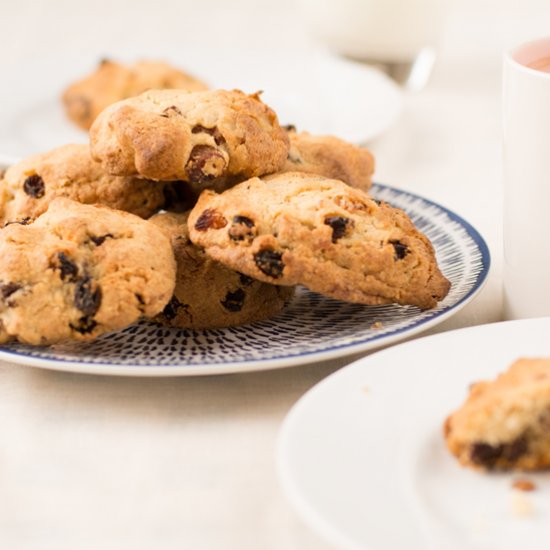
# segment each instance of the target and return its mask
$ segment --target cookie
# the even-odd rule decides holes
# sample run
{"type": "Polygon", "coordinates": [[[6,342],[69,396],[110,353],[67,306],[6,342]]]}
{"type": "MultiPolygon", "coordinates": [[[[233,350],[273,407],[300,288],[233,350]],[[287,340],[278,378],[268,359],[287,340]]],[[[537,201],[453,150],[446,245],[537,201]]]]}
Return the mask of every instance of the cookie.
{"type": "Polygon", "coordinates": [[[163,185],[153,181],[129,177],[110,176],[103,171],[100,165],[91,159],[88,146],[75,144],[60,147],[46,153],[34,155],[10,167],[0,182],[0,226],[9,222],[34,219],[47,210],[51,201],[58,197],[64,197],[86,204],[103,204],[117,209],[124,210],[145,218],[150,216],[161,208],[165,201],[163,185]]]}
{"type": "Polygon", "coordinates": [[[104,333],[126,327],[142,317],[152,317],[162,311],[172,295],[175,283],[175,262],[170,241],[158,227],[136,216],[101,206],[83,205],[65,198],[53,200],[47,212],[28,225],[13,223],[0,230],[0,344],[13,339],[32,345],[44,345],[67,340],[91,340],[104,333]]]}
{"type": "Polygon", "coordinates": [[[160,213],[149,220],[162,229],[171,240],[177,264],[176,287],[172,298],[162,313],[155,318],[157,322],[168,326],[195,329],[209,329],[241,325],[269,318],[281,312],[283,308],[293,295],[295,288],[276,286],[264,283],[232,270],[209,258],[203,250],[190,242],[187,226],[188,214],[160,213]]]}
{"type": "Polygon", "coordinates": [[[342,181],[353,187],[366,191],[370,188],[375,165],[373,156],[366,148],[357,146],[333,136],[318,136],[305,132],[297,133],[289,130],[290,146],[288,157],[282,172],[303,172],[315,174],[342,181]]]}
{"type": "Polygon", "coordinates": [[[279,126],[275,113],[261,101],[258,94],[247,95],[240,91],[221,90],[189,93],[178,90],[153,90],[136,97],[125,100],[110,106],[97,119],[90,130],[92,157],[101,163],[105,171],[114,175],[137,176],[164,181],[183,180],[199,188],[213,186],[229,180],[244,180],[251,177],[276,172],[284,166],[289,148],[287,133],[279,126]]]}
{"type": "Polygon", "coordinates": [[[183,89],[191,91],[207,90],[207,86],[202,82],[164,62],[142,61],[130,65],[126,65],[109,60],[102,60],[94,72],[81,80],[70,85],[63,93],[62,100],[67,116],[84,130],[88,130],[99,113],[111,104],[124,99],[138,95],[149,89],[183,89]]]}
{"type": "Polygon", "coordinates": [[[445,421],[444,431],[447,447],[462,465],[484,470],[504,469],[533,470],[550,467],[550,359],[519,359],[505,372],[499,375],[496,380],[477,383],[472,386],[466,402],[445,421]]]}
{"type": "Polygon", "coordinates": [[[263,179],[253,178],[218,195],[210,191],[204,191],[188,219],[192,242],[203,247],[210,256],[231,268],[263,281],[283,285],[302,284],[314,291],[337,299],[365,304],[395,303],[426,308],[434,307],[448,292],[450,284],[438,268],[433,248],[428,238],[418,231],[405,213],[384,203],[379,204],[363,192],[338,181],[302,173],[285,173],[263,179]]]}

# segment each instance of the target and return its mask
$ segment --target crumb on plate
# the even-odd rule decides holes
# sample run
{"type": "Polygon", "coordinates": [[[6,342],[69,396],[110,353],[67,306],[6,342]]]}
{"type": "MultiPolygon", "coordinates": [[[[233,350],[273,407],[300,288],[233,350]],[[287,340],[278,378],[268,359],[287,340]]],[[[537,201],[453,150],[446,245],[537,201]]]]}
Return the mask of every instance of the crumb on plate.
{"type": "Polygon", "coordinates": [[[512,488],[520,491],[527,492],[533,491],[537,488],[536,487],[535,483],[528,479],[522,478],[524,479],[517,479],[513,481],[512,488]]]}

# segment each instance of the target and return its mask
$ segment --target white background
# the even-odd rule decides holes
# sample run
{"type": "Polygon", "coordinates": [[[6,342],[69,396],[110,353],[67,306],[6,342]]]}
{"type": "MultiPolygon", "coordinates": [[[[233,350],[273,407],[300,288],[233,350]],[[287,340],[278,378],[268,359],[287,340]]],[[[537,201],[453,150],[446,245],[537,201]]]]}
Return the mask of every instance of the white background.
{"type": "MultiPolygon", "coordinates": [[[[77,548],[320,549],[326,546],[296,518],[281,491],[275,473],[276,435],[289,408],[309,387],[351,359],[273,372],[197,379],[151,380],[112,379],[40,371],[0,363],[0,547],[12,549],[26,548],[71,549],[77,548]]],[[[448,4],[448,18],[434,75],[425,91],[406,97],[404,112],[394,127],[370,145],[377,156],[377,180],[420,193],[452,209],[470,221],[488,240],[495,264],[488,285],[476,301],[437,330],[494,321],[501,318],[501,191],[500,90],[502,50],[522,41],[549,33],[550,9],[547,1],[470,0],[448,4]]],[[[291,65],[295,52],[309,52],[318,47],[305,33],[298,6],[291,0],[272,1],[106,1],[82,2],[54,0],[39,2],[2,0],[0,4],[0,127],[25,99],[33,103],[43,90],[58,85],[56,75],[75,60],[81,61],[83,74],[101,57],[167,57],[183,67],[204,49],[222,56],[239,71],[239,59],[229,53],[243,47],[285,56],[291,65]],[[32,79],[37,63],[48,70],[32,79]]]]}

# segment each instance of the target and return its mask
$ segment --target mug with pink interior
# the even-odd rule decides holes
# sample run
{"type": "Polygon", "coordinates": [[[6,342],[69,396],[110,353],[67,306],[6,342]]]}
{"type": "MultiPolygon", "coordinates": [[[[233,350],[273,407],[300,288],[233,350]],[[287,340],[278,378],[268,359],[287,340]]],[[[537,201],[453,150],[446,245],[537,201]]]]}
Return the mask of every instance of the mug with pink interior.
{"type": "Polygon", "coordinates": [[[550,37],[523,44],[507,53],[504,60],[503,129],[504,161],[503,169],[504,183],[504,215],[503,219],[504,257],[503,271],[504,277],[504,314],[507,319],[550,316],[550,37]]]}

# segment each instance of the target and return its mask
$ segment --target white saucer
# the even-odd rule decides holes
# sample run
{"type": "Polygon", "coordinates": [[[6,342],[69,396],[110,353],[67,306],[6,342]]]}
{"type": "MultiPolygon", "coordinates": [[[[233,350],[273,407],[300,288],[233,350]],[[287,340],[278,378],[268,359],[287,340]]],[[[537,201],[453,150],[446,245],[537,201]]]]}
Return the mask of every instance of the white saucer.
{"type": "Polygon", "coordinates": [[[303,396],[287,416],[281,431],[278,448],[278,466],[284,489],[295,509],[314,530],[338,547],[368,550],[403,549],[486,550],[547,549],[550,535],[550,472],[524,475],[536,483],[535,493],[520,493],[511,489],[515,476],[511,474],[485,474],[461,467],[445,448],[442,426],[446,417],[462,403],[472,382],[493,378],[520,356],[550,356],[550,318],[545,318],[480,326],[418,339],[380,352],[360,360],[328,377],[303,396]]]}
{"type": "MultiPolygon", "coordinates": [[[[403,100],[400,88],[381,72],[367,66],[344,60],[327,53],[302,54],[289,60],[287,56],[248,48],[221,53],[205,49],[195,52],[184,61],[173,59],[173,64],[198,76],[214,88],[239,88],[247,92],[264,91],[263,100],[277,112],[281,124],[294,124],[299,129],[318,134],[332,134],[353,142],[365,142],[379,136],[393,124],[401,112],[403,100]],[[227,59],[239,59],[234,63],[228,63],[227,59]]],[[[0,109],[0,154],[15,158],[21,158],[35,152],[41,152],[66,143],[87,143],[88,136],[65,117],[60,100],[62,92],[67,85],[92,71],[97,63],[96,59],[41,59],[27,66],[12,69],[14,74],[2,74],[13,90],[0,109]]]]}

